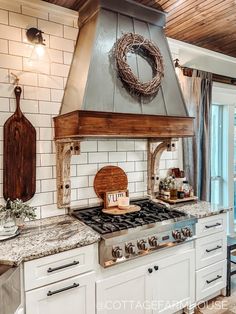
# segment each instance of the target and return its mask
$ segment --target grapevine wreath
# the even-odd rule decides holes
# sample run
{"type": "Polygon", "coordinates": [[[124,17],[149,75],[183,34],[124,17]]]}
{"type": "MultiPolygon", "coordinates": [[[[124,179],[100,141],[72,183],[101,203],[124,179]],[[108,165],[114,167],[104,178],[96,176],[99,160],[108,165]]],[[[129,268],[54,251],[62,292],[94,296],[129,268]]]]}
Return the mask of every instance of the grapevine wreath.
{"type": "Polygon", "coordinates": [[[141,96],[152,96],[157,93],[161,84],[162,77],[164,76],[164,69],[162,56],[158,47],[151,41],[138,34],[130,33],[126,33],[116,42],[114,51],[115,55],[117,69],[119,76],[124,84],[131,92],[141,96]],[[144,58],[151,65],[153,73],[153,77],[150,81],[146,82],[140,81],[138,77],[134,75],[130,67],[127,62],[127,55],[129,52],[138,54],[144,58]]]}

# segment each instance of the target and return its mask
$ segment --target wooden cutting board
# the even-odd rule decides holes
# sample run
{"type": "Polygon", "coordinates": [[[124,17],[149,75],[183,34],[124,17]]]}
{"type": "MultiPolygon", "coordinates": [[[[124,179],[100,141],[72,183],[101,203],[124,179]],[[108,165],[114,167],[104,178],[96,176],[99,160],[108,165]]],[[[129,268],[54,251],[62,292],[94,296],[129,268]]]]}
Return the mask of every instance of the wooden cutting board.
{"type": "Polygon", "coordinates": [[[16,98],[16,108],[15,113],[4,123],[4,141],[3,162],[4,166],[3,177],[3,194],[6,201],[9,197],[12,200],[18,198],[24,201],[24,202],[30,199],[34,196],[36,187],[36,130],[23,114],[20,108],[21,87],[16,86],[14,90],[16,98]]]}
{"type": "Polygon", "coordinates": [[[102,168],[97,172],[97,173],[94,180],[94,190],[98,197],[104,200],[105,194],[107,192],[123,190],[126,190],[128,186],[128,181],[126,173],[119,167],[115,166],[106,166],[102,168]]]}

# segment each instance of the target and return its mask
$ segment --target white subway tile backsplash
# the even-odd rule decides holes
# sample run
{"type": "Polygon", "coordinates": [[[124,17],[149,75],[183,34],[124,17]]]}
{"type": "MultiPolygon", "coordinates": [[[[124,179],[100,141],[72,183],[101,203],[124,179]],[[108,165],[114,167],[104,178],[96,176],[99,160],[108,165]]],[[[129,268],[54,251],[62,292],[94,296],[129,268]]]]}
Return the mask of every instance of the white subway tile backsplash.
{"type": "Polygon", "coordinates": [[[39,29],[43,29],[46,34],[54,35],[59,37],[63,37],[63,26],[60,24],[54,22],[38,19],[38,25],[39,29]]]}
{"type": "Polygon", "coordinates": [[[47,192],[45,193],[35,194],[33,198],[27,202],[31,206],[37,207],[35,206],[42,206],[46,205],[53,204],[53,192],[47,192]]]}
{"type": "MultiPolygon", "coordinates": [[[[63,63],[63,53],[62,51],[53,49],[49,49],[47,46],[49,56],[51,61],[52,62],[59,63],[63,63]]],[[[71,62],[70,63],[66,63],[64,62],[65,64],[69,64],[70,66],[71,62]]]]}
{"type": "Polygon", "coordinates": [[[143,181],[144,179],[144,173],[142,172],[129,172],[131,173],[127,173],[129,183],[130,182],[134,182],[143,181]]]}
{"type": "Polygon", "coordinates": [[[147,161],[136,161],[135,164],[135,171],[147,171],[147,161]]]}
{"type": "Polygon", "coordinates": [[[34,114],[26,114],[26,116],[30,121],[33,125],[35,127],[51,127],[51,117],[48,115],[44,115],[40,114],[42,115],[34,114]]]}
{"type": "Polygon", "coordinates": [[[64,59],[64,64],[70,65],[72,60],[73,54],[74,53],[67,52],[63,52],[63,57],[64,57],[63,61],[64,59]]]}
{"type": "Polygon", "coordinates": [[[142,192],[147,191],[147,183],[145,182],[135,182],[135,192],[142,192]]]}
{"type": "Polygon", "coordinates": [[[89,183],[88,176],[80,176],[78,177],[72,177],[71,180],[71,188],[74,189],[86,187],[88,187],[89,183]]]}
{"type": "MultiPolygon", "coordinates": [[[[26,72],[20,72],[22,71],[17,72],[13,70],[11,71],[10,69],[10,72],[12,72],[18,76],[20,80],[20,83],[24,85],[37,86],[38,84],[38,80],[37,75],[36,73],[26,72]]],[[[15,84],[15,79],[11,74],[10,79],[11,77],[11,83],[15,84]]]]}
{"type": "Polygon", "coordinates": [[[124,170],[126,172],[134,172],[135,170],[135,163],[133,162],[120,162],[119,161],[118,166],[124,170]]]}
{"type": "Polygon", "coordinates": [[[0,1],[0,8],[3,9],[15,12],[21,12],[21,4],[19,2],[13,1],[8,1],[4,0],[6,1],[0,1]]]}
{"type": "Polygon", "coordinates": [[[24,98],[27,99],[44,100],[49,101],[50,99],[50,90],[49,88],[45,88],[29,86],[24,86],[24,98]]]}
{"type": "Polygon", "coordinates": [[[41,166],[52,166],[56,165],[56,158],[55,154],[41,154],[41,166]]]}
{"type": "Polygon", "coordinates": [[[9,41],[9,54],[13,55],[20,56],[28,58],[31,56],[33,50],[33,46],[29,44],[25,43],[18,42],[14,41],[9,41]]]}
{"type": "Polygon", "coordinates": [[[99,152],[97,153],[88,153],[89,160],[87,161],[90,163],[108,162],[108,152],[99,152]]]}
{"type": "Polygon", "coordinates": [[[47,87],[52,88],[63,89],[63,79],[60,77],[54,76],[42,75],[44,74],[39,74],[38,77],[38,83],[40,87],[47,87]]]}
{"type": "Polygon", "coordinates": [[[50,36],[50,48],[56,49],[69,52],[73,52],[74,50],[74,42],[73,40],[61,38],[53,36],[50,36]]]}
{"type": "Polygon", "coordinates": [[[60,102],[61,102],[63,98],[64,92],[63,90],[55,89],[51,89],[51,101],[60,102]]]}
{"type": "Polygon", "coordinates": [[[144,160],[144,153],[142,152],[138,152],[139,151],[135,152],[127,152],[127,161],[140,161],[144,160]]]}
{"type": "Polygon", "coordinates": [[[109,152],[116,151],[116,141],[100,140],[98,140],[98,151],[107,151],[109,152]]]}
{"type": "Polygon", "coordinates": [[[71,159],[71,164],[87,164],[88,162],[88,154],[86,153],[82,153],[79,155],[73,155],[71,159]]]}
{"type": "MultiPolygon", "coordinates": [[[[10,97],[8,98],[14,97],[14,88],[12,84],[1,83],[0,86],[0,95],[3,97],[10,97]]],[[[1,59],[1,55],[0,57],[1,59]]]]}
{"type": "Polygon", "coordinates": [[[49,20],[55,22],[60,23],[64,25],[72,26],[73,28],[74,24],[74,21],[77,20],[79,19],[75,17],[73,18],[66,16],[67,15],[63,16],[62,14],[58,14],[50,12],[49,13],[49,20]]]}
{"type": "Polygon", "coordinates": [[[76,40],[78,35],[78,29],[73,27],[65,26],[64,27],[64,37],[68,39],[76,40]]]}
{"type": "Polygon", "coordinates": [[[36,168],[36,177],[38,180],[41,179],[51,179],[52,177],[52,167],[40,167],[36,168]]]}
{"type": "MultiPolygon", "coordinates": [[[[21,99],[21,104],[20,102],[21,109],[23,113],[33,113],[37,114],[38,112],[38,101],[34,100],[27,100],[21,99]]],[[[16,107],[16,100],[14,99],[10,99],[10,111],[15,111],[16,107]]]]}
{"type": "Polygon", "coordinates": [[[37,19],[33,17],[28,16],[16,13],[10,12],[9,13],[9,25],[14,26],[25,29],[27,29],[31,27],[37,27],[37,19]]]}
{"type": "Polygon", "coordinates": [[[53,140],[53,129],[48,127],[43,127],[45,128],[40,127],[39,135],[40,133],[39,138],[41,140],[53,140]]]}
{"type": "Polygon", "coordinates": [[[56,190],[56,179],[47,179],[39,181],[41,182],[41,192],[52,192],[56,190]]]}
{"type": "Polygon", "coordinates": [[[9,74],[8,69],[4,69],[0,68],[0,82],[3,83],[8,83],[9,81],[9,74]]]}
{"type": "Polygon", "coordinates": [[[9,112],[9,98],[1,98],[0,96],[0,111],[9,112]]]}
{"type": "Polygon", "coordinates": [[[0,10],[0,23],[3,24],[8,24],[8,11],[4,10],[0,10]]]}
{"type": "Polygon", "coordinates": [[[86,187],[84,188],[79,188],[78,191],[78,197],[79,201],[81,199],[87,199],[96,198],[96,195],[94,189],[91,187],[86,187]]]}
{"type": "Polygon", "coordinates": [[[122,162],[126,161],[126,152],[109,152],[109,162],[122,162]]]}
{"type": "MultiPolygon", "coordinates": [[[[18,56],[14,56],[5,54],[0,54],[0,67],[4,68],[8,68],[18,70],[22,70],[22,58],[18,56]]],[[[1,35],[1,31],[0,29],[0,33],[1,35]]]]}
{"type": "Polygon", "coordinates": [[[97,163],[95,164],[91,164],[77,165],[77,176],[87,176],[94,175],[96,174],[98,170],[98,166],[97,163]]]}
{"type": "MultiPolygon", "coordinates": [[[[52,75],[56,75],[62,77],[67,77],[70,69],[70,66],[68,65],[60,64],[56,63],[52,63],[51,66],[51,73],[52,75]]],[[[57,88],[59,87],[55,87],[53,88],[57,88]]]]}
{"type": "Polygon", "coordinates": [[[37,141],[36,149],[37,153],[44,154],[48,154],[52,153],[52,148],[51,141],[37,141]]]}
{"type": "Polygon", "coordinates": [[[51,204],[49,205],[41,206],[41,218],[43,218],[55,216],[60,215],[64,215],[66,214],[66,210],[64,209],[58,209],[56,205],[57,204],[51,204]]]}
{"type": "Polygon", "coordinates": [[[123,151],[127,152],[128,151],[133,151],[135,146],[134,145],[134,141],[124,140],[122,141],[117,141],[117,151],[123,151]]]}
{"type": "Polygon", "coordinates": [[[97,152],[97,148],[98,146],[97,141],[85,141],[87,140],[81,142],[81,152],[97,152]]]}
{"type": "Polygon", "coordinates": [[[39,101],[39,112],[43,114],[59,115],[57,114],[59,114],[60,106],[61,108],[61,103],[55,102],[51,102],[39,101]]]}
{"type": "Polygon", "coordinates": [[[32,8],[26,5],[22,5],[22,12],[23,14],[38,18],[44,19],[48,20],[48,12],[45,11],[41,8],[32,8]]]}
{"type": "Polygon", "coordinates": [[[1,24],[0,25],[0,38],[10,40],[21,41],[21,29],[14,27],[1,24]]]}
{"type": "Polygon", "coordinates": [[[31,60],[33,59],[23,57],[23,69],[24,71],[28,71],[36,73],[48,74],[49,76],[50,72],[50,63],[47,62],[42,60],[43,61],[31,60]]]}
{"type": "Polygon", "coordinates": [[[135,151],[146,151],[147,149],[147,140],[136,140],[135,143],[135,151]]]}
{"type": "Polygon", "coordinates": [[[8,53],[8,41],[5,39],[0,39],[0,53],[8,53]]]}

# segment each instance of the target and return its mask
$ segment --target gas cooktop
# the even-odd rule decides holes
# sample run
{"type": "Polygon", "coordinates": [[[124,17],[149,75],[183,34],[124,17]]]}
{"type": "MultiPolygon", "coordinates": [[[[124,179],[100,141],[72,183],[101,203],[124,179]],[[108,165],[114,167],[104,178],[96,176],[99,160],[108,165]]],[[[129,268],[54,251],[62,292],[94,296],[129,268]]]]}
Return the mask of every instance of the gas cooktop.
{"type": "Polygon", "coordinates": [[[144,256],[153,253],[162,248],[169,248],[194,239],[195,233],[195,226],[197,219],[177,210],[169,209],[164,205],[155,202],[149,199],[142,199],[130,202],[141,207],[140,211],[116,216],[103,213],[102,206],[98,206],[74,211],[73,215],[92,228],[101,235],[101,240],[99,244],[99,262],[103,267],[107,267],[136,258],[144,256]]]}
{"type": "Polygon", "coordinates": [[[132,204],[140,205],[141,210],[137,212],[130,213],[118,215],[109,215],[102,212],[102,207],[100,206],[88,209],[80,210],[73,212],[75,213],[72,214],[99,233],[103,235],[112,232],[114,232],[145,225],[163,221],[171,219],[175,219],[181,217],[186,217],[186,214],[179,212],[175,210],[170,210],[163,204],[159,204],[155,203],[148,199],[144,199],[146,200],[141,200],[132,202],[132,204]]]}

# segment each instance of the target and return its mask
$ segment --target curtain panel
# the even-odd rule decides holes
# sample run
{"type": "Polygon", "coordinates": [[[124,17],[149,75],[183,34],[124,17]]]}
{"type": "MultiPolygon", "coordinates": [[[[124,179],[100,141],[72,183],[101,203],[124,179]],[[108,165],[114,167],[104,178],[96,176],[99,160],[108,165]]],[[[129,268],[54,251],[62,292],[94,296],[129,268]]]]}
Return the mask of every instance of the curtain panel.
{"type": "Polygon", "coordinates": [[[186,176],[193,187],[196,195],[202,200],[210,201],[210,187],[211,183],[210,162],[210,139],[211,117],[212,86],[212,74],[202,71],[196,70],[192,70],[191,76],[185,76],[181,68],[178,74],[182,90],[188,111],[190,116],[195,117],[194,124],[195,137],[183,139],[183,163],[186,176]]]}

